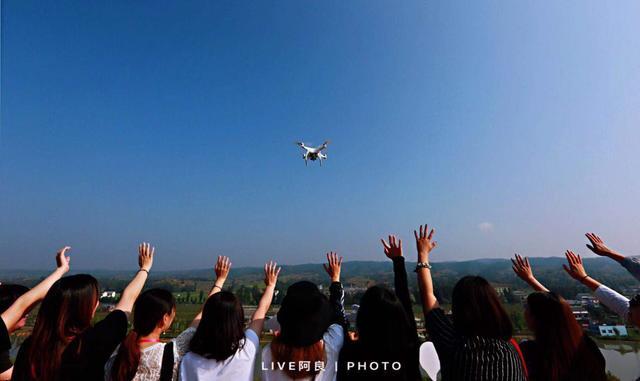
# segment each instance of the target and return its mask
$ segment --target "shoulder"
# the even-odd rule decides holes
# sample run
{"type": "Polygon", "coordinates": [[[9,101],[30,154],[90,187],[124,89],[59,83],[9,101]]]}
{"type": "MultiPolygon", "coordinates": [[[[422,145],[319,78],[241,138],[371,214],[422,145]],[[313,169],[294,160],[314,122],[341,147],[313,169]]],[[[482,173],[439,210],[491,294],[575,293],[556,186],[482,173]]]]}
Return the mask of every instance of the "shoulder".
{"type": "Polygon", "coordinates": [[[172,340],[174,343],[173,347],[174,355],[178,357],[184,356],[189,350],[190,343],[196,331],[196,327],[189,327],[172,340]]]}
{"type": "Polygon", "coordinates": [[[247,329],[244,331],[245,335],[245,345],[249,343],[255,346],[256,348],[259,347],[259,343],[260,339],[259,336],[254,330],[250,329],[247,329]]]}
{"type": "Polygon", "coordinates": [[[128,323],[128,319],[126,313],[120,310],[113,310],[102,320],[95,324],[94,328],[99,328],[103,329],[105,328],[120,329],[124,329],[126,331],[128,323]]]}
{"type": "Polygon", "coordinates": [[[342,348],[344,341],[344,330],[342,326],[338,324],[331,324],[323,336],[324,343],[326,348],[333,351],[338,352],[342,348]]]}
{"type": "Polygon", "coordinates": [[[437,307],[425,314],[425,324],[429,326],[445,326],[449,327],[453,325],[450,319],[445,314],[443,308],[437,307]]]}

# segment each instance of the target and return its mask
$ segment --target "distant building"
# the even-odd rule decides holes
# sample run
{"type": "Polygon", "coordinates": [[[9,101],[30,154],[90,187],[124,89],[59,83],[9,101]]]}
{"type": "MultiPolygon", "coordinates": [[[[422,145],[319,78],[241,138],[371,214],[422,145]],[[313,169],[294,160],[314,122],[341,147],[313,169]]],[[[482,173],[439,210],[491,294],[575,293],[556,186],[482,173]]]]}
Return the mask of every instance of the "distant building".
{"type": "Polygon", "coordinates": [[[617,336],[627,336],[628,334],[626,326],[622,325],[617,325],[613,326],[609,325],[601,325],[599,326],[598,327],[598,331],[599,335],[604,337],[617,336]]]}
{"type": "Polygon", "coordinates": [[[100,298],[116,298],[117,294],[116,291],[110,290],[106,290],[104,291],[103,291],[100,298]]]}
{"type": "Polygon", "coordinates": [[[529,294],[529,292],[521,290],[516,290],[512,292],[512,294],[513,296],[522,303],[524,303],[529,294]]]}
{"type": "Polygon", "coordinates": [[[493,287],[498,295],[503,296],[510,291],[510,287],[508,285],[500,284],[493,284],[493,287]]]}
{"type": "Polygon", "coordinates": [[[584,306],[599,306],[599,302],[597,298],[595,298],[592,294],[588,293],[580,293],[576,295],[576,300],[582,304],[584,306]]]}

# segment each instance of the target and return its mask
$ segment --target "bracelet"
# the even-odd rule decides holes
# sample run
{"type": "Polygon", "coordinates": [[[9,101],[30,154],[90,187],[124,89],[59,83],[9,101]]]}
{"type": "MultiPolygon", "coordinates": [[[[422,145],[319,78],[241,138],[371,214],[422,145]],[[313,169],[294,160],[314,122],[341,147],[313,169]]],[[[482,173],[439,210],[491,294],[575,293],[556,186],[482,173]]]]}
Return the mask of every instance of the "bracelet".
{"type": "Polygon", "coordinates": [[[421,269],[430,269],[433,267],[427,262],[418,262],[414,271],[417,272],[421,269]]]}
{"type": "Polygon", "coordinates": [[[145,269],[142,268],[138,270],[138,274],[140,272],[146,272],[147,274],[148,275],[149,275],[149,271],[145,269]]]}
{"type": "Polygon", "coordinates": [[[222,287],[218,286],[219,285],[214,285],[212,288],[212,289],[219,288],[220,290],[221,291],[222,291],[222,287]]]}
{"type": "Polygon", "coordinates": [[[589,275],[586,275],[580,279],[580,282],[584,281],[585,279],[589,277],[589,275]]]}

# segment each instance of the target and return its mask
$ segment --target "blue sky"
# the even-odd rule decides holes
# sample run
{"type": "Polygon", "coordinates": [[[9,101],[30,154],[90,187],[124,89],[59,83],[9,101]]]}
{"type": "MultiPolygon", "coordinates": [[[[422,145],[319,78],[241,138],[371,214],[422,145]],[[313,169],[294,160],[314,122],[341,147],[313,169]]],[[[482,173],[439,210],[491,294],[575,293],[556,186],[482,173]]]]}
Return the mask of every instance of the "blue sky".
{"type": "Polygon", "coordinates": [[[433,261],[509,256],[516,251],[529,256],[558,256],[568,247],[585,253],[583,232],[597,231],[619,249],[640,253],[640,189],[638,149],[640,138],[640,3],[632,1],[395,2],[383,1],[68,1],[46,2],[7,0],[2,2],[2,61],[0,151],[0,265],[4,268],[47,268],[57,247],[66,244],[73,246],[72,263],[76,268],[135,268],[136,243],[145,240],[156,244],[158,269],[183,269],[209,267],[217,254],[230,255],[235,265],[259,265],[270,257],[289,264],[321,261],[327,250],[336,250],[351,260],[383,260],[378,237],[397,232],[404,240],[408,258],[415,258],[411,230],[424,221],[436,226],[439,245],[433,261]],[[327,165],[305,167],[294,140],[317,143],[332,140],[327,165]]]}

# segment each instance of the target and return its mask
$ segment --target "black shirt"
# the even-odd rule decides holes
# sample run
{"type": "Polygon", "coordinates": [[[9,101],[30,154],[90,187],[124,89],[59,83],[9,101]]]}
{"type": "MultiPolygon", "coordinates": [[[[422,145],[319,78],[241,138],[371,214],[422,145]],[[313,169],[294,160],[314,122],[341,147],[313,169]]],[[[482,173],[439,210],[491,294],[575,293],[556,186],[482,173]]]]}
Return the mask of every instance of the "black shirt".
{"type": "Polygon", "coordinates": [[[425,316],[425,324],[430,338],[433,342],[441,364],[442,381],[457,380],[496,381],[525,381],[526,379],[522,362],[516,349],[508,340],[480,337],[465,337],[457,333],[451,321],[440,308],[435,308],[425,316]]]}
{"type": "Polygon", "coordinates": [[[409,322],[408,335],[410,342],[406,343],[406,354],[389,354],[382,348],[368,347],[359,341],[351,341],[346,334],[345,343],[340,354],[337,375],[337,380],[422,380],[419,365],[419,342],[408,285],[407,276],[404,257],[397,257],[393,259],[394,277],[394,291],[397,297],[402,304],[409,322]],[[399,370],[394,370],[390,364],[384,365],[383,362],[398,362],[402,365],[399,370]],[[358,369],[355,364],[367,364],[366,369],[358,369]],[[376,369],[371,368],[372,363],[376,363],[376,369]],[[348,363],[353,363],[351,369],[348,368],[348,363]]]}
{"type": "Polygon", "coordinates": [[[6,371],[12,367],[12,364],[10,359],[10,355],[11,343],[9,333],[4,320],[0,318],[0,374],[6,371]]]}
{"type": "MultiPolygon", "coordinates": [[[[125,337],[127,332],[127,316],[123,311],[114,310],[101,321],[87,329],[71,341],[64,351],[62,356],[60,368],[58,375],[58,380],[63,381],[93,381],[104,381],[104,367],[106,362],[115,349],[125,337]]],[[[22,345],[18,353],[13,373],[12,381],[36,381],[31,378],[29,370],[28,348],[33,344],[29,336],[22,345]]]]}
{"type": "MultiPolygon", "coordinates": [[[[560,375],[561,380],[572,381],[588,380],[592,381],[606,380],[606,362],[596,343],[589,337],[585,334],[583,337],[583,341],[576,354],[566,374],[560,375]]],[[[544,372],[542,361],[544,361],[545,356],[544,351],[535,340],[525,340],[520,345],[527,366],[530,381],[547,380],[550,378],[544,372]]]]}

